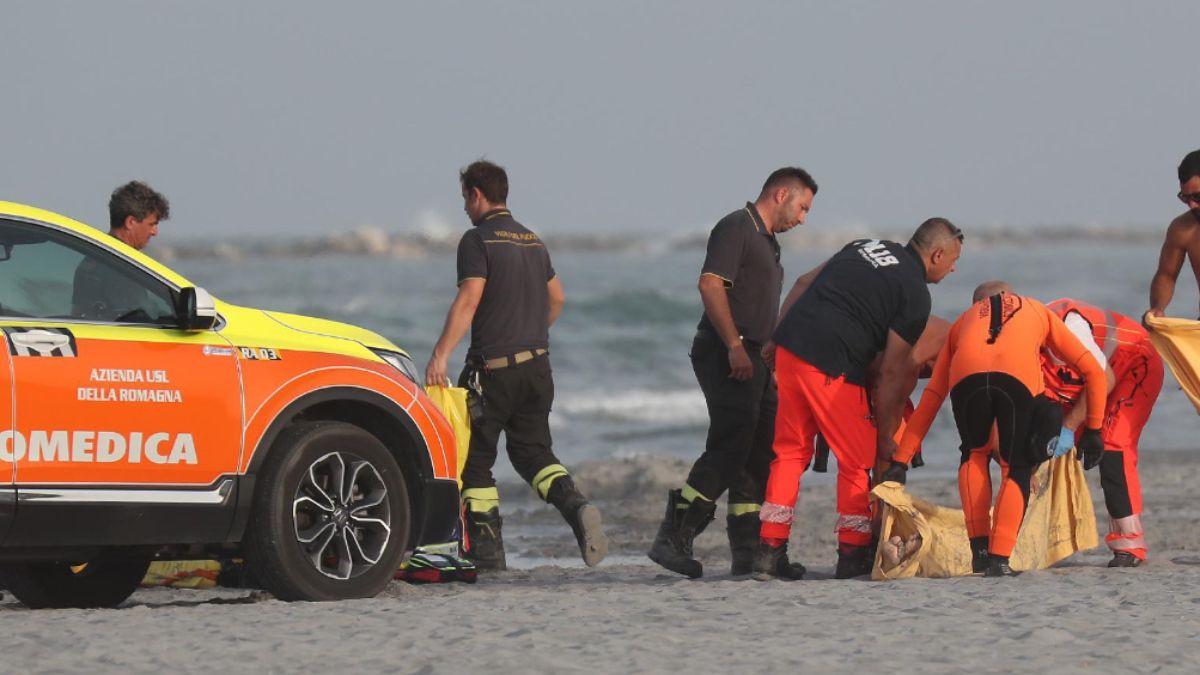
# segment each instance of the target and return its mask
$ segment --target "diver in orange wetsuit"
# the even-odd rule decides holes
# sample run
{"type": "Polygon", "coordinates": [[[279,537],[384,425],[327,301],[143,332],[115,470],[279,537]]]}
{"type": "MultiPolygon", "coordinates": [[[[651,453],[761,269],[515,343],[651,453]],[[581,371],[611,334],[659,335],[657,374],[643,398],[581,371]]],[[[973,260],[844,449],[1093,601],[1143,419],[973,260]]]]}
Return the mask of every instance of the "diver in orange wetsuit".
{"type": "MultiPolygon", "coordinates": [[[[1109,390],[1102,433],[1105,451],[1099,465],[1102,486],[1111,526],[1105,541],[1114,555],[1109,567],[1136,567],[1146,558],[1147,550],[1141,521],[1142,499],[1137,469],[1139,440],[1163,385],[1164,369],[1162,360],[1150,342],[1148,333],[1138,322],[1119,314],[1072,299],[1060,299],[1047,304],[1106,370],[1109,390]]],[[[1042,365],[1048,393],[1062,404],[1066,415],[1060,445],[1073,444],[1075,431],[1080,424],[1087,397],[1083,390],[1083,379],[1078,373],[1049,354],[1042,352],[1042,365]]]]}
{"type": "Polygon", "coordinates": [[[1029,495],[1030,479],[1038,464],[1055,454],[1062,425],[1062,411],[1058,403],[1046,397],[1039,353],[1045,346],[1084,377],[1087,395],[1085,426],[1078,443],[1087,470],[1098,464],[1104,451],[1100,431],[1104,415],[1106,385],[1104,369],[1055,314],[1034,298],[1018,295],[1004,282],[987,282],[975,290],[976,303],[954,322],[928,385],[883,478],[904,482],[907,465],[948,394],[964,452],[959,474],[960,492],[971,539],[974,571],[990,576],[1015,575],[1009,564],[1029,495]],[[1007,467],[997,499],[989,535],[987,527],[990,490],[986,459],[992,433],[1003,466],[1007,467]]]}

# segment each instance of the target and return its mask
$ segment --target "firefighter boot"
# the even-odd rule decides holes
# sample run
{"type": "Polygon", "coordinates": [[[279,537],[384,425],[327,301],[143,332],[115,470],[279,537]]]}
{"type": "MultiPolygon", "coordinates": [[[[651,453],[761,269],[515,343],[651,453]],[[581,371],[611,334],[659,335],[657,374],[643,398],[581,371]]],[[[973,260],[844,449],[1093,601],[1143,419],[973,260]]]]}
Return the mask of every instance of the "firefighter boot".
{"type": "Polygon", "coordinates": [[[974,537],[970,539],[970,544],[972,555],[972,573],[984,573],[987,569],[989,556],[988,552],[989,538],[985,536],[980,537],[974,537]]]}
{"type": "Polygon", "coordinates": [[[556,507],[570,526],[578,543],[583,560],[587,566],[592,567],[598,564],[607,554],[608,542],[602,527],[600,511],[594,506],[590,504],[577,488],[569,475],[563,475],[554,479],[546,493],[546,501],[556,507]]]}
{"type": "Polygon", "coordinates": [[[758,511],[736,515],[727,515],[727,532],[729,540],[731,553],[731,575],[736,576],[743,576],[751,573],[759,538],[760,523],[758,511]]]}
{"type": "Polygon", "coordinates": [[[647,554],[650,559],[669,570],[693,578],[700,578],[703,573],[702,564],[693,558],[693,540],[714,518],[716,504],[698,497],[689,502],[683,498],[680,490],[670,490],[666,513],[651,549],[647,554]]]}
{"type": "Polygon", "coordinates": [[[835,579],[848,579],[870,573],[872,560],[870,547],[847,544],[839,544],[837,562],[835,573],[835,579]]]}
{"type": "Polygon", "coordinates": [[[479,571],[502,571],[506,569],[506,563],[501,531],[502,521],[498,506],[486,511],[467,510],[466,515],[468,538],[470,547],[464,556],[474,564],[479,571]]]}

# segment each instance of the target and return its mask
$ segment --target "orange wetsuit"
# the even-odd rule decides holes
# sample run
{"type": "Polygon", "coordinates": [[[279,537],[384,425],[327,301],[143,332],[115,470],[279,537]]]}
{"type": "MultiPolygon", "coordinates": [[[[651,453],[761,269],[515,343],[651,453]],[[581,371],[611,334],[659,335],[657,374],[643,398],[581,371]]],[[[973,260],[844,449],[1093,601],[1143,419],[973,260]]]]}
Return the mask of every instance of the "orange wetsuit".
{"type": "Polygon", "coordinates": [[[991,492],[987,469],[987,452],[994,444],[1006,468],[987,545],[992,555],[1010,556],[1024,515],[1033,470],[1045,456],[1045,443],[1059,435],[1061,418],[1051,421],[1049,429],[1039,419],[1039,400],[1044,402],[1044,385],[1039,354],[1045,345],[1063,361],[1084,374],[1088,395],[1086,427],[1099,429],[1103,419],[1106,385],[1103,369],[1087,349],[1049,309],[1033,298],[1007,293],[989,297],[973,305],[955,322],[934,367],[934,371],[894,457],[895,461],[908,463],[946,397],[950,396],[963,454],[958,478],[970,537],[986,536],[991,492]]]}
{"type": "MultiPolygon", "coordinates": [[[[1143,326],[1130,318],[1073,299],[1060,299],[1047,305],[1113,373],[1115,384],[1108,396],[1102,432],[1105,452],[1099,466],[1106,505],[1110,518],[1110,531],[1105,540],[1113,551],[1126,551],[1140,559],[1145,559],[1146,549],[1141,520],[1142,500],[1137,466],[1140,435],[1149,418],[1164,381],[1164,367],[1143,326]]],[[[1050,354],[1042,353],[1042,365],[1048,394],[1062,403],[1066,411],[1076,405],[1083,390],[1083,379],[1079,373],[1050,354]]]]}

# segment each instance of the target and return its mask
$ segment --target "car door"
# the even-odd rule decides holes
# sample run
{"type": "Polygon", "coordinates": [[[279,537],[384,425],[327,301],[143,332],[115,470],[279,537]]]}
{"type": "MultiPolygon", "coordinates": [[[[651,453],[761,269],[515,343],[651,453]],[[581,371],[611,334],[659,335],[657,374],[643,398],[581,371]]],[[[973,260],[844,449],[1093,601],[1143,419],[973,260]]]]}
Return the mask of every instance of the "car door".
{"type": "Polygon", "coordinates": [[[5,349],[5,354],[0,354],[0,543],[4,539],[15,515],[16,497],[14,482],[15,466],[11,455],[12,429],[13,389],[11,374],[11,362],[5,349]]]}
{"type": "Polygon", "coordinates": [[[239,370],[233,347],[216,330],[190,331],[180,330],[174,312],[179,290],[151,270],[89,238],[42,223],[0,220],[0,325],[8,345],[14,406],[8,452],[15,467],[17,514],[5,545],[184,543],[223,540],[236,497],[236,475],[241,448],[243,416],[239,370]]]}

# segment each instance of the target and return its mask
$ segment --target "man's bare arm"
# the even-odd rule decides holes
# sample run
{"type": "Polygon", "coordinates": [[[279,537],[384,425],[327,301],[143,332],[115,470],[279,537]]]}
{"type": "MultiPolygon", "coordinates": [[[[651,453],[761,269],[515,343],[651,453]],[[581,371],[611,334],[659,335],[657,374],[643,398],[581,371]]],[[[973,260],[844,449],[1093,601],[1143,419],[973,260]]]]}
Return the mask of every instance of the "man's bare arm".
{"type": "MultiPolygon", "coordinates": [[[[788,312],[809,287],[827,263],[823,263],[798,278],[784,299],[777,318],[776,326],[782,321],[788,312]]],[[[762,355],[769,368],[774,369],[776,344],[770,340],[762,347],[762,355]]]]}
{"type": "Polygon", "coordinates": [[[565,301],[565,295],[560,279],[556,276],[548,282],[549,302],[549,312],[548,325],[551,326],[555,323],[560,314],[565,301]]]}
{"type": "Polygon", "coordinates": [[[894,437],[903,415],[904,405],[916,384],[919,365],[913,361],[913,347],[894,331],[889,330],[887,341],[880,366],[880,375],[875,394],[875,418],[877,429],[877,459],[890,459],[896,448],[894,437]]]}
{"type": "Polygon", "coordinates": [[[449,308],[442,332],[435,346],[426,370],[426,385],[445,385],[447,381],[447,365],[448,357],[469,329],[485,286],[485,280],[480,278],[468,278],[460,284],[456,297],[449,308]]]}
{"type": "MultiPolygon", "coordinates": [[[[1083,423],[1086,416],[1087,404],[1086,388],[1078,398],[1064,417],[1063,426],[1072,430],[1076,430],[1083,423]]],[[[1107,392],[1111,393],[1115,387],[1116,381],[1115,375],[1111,368],[1106,366],[1105,369],[1105,374],[1107,385],[1107,392]]]]}
{"type": "Polygon", "coordinates": [[[820,273],[823,269],[826,263],[822,264],[797,278],[793,286],[785,297],[780,309],[778,317],[780,321],[784,318],[787,313],[803,294],[811,285],[813,281],[820,273]]]}
{"type": "Polygon", "coordinates": [[[1186,222],[1183,216],[1172,222],[1167,231],[1161,251],[1158,266],[1150,287],[1150,313],[1155,316],[1162,316],[1173,297],[1177,279],[1187,254],[1187,247],[1190,238],[1194,237],[1194,224],[1186,222]]]}
{"type": "Polygon", "coordinates": [[[711,274],[700,275],[698,287],[706,314],[722,341],[729,350],[729,358],[731,370],[730,377],[737,380],[749,380],[753,375],[753,365],[749,358],[732,317],[724,280],[711,274]]]}

